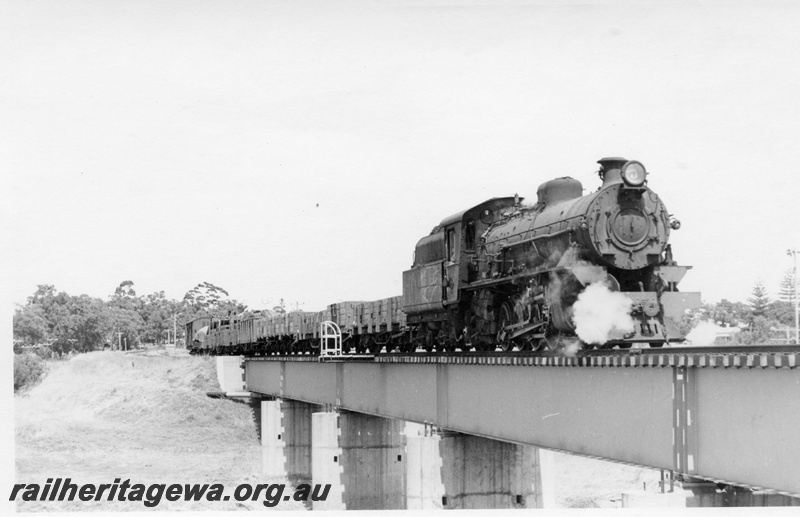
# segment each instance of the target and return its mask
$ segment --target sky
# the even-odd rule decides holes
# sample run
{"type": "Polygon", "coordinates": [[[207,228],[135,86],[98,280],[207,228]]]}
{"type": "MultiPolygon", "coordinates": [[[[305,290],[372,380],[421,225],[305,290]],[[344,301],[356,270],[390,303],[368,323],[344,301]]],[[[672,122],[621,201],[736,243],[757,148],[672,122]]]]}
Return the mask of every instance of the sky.
{"type": "Polygon", "coordinates": [[[596,160],[609,155],[641,160],[649,170],[649,184],[683,225],[670,237],[676,261],[692,267],[680,289],[701,292],[705,301],[746,300],[758,278],[775,298],[783,273],[793,265],[785,250],[800,247],[800,180],[794,167],[800,162],[800,4],[761,2],[575,2],[175,0],[8,0],[0,5],[0,148],[3,283],[10,313],[43,283],[67,292],[107,299],[123,280],[132,280],[138,295],[160,291],[177,300],[201,281],[216,284],[253,309],[271,308],[283,298],[288,308],[317,311],[336,301],[377,299],[400,294],[416,242],[444,218],[493,197],[513,195],[535,198],[539,183],[568,175],[581,181],[588,194],[599,186],[596,160]]]}

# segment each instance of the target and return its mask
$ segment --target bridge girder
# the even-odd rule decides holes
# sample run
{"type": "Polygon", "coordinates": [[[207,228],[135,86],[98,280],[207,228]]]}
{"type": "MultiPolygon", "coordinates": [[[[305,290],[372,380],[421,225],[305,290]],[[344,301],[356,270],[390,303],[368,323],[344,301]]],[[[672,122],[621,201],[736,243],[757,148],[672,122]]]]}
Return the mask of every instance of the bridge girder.
{"type": "Polygon", "coordinates": [[[691,367],[682,361],[660,366],[539,366],[508,364],[479,365],[442,362],[418,363],[285,361],[272,357],[245,360],[247,390],[255,392],[386,417],[431,424],[449,430],[638,465],[671,470],[680,474],[800,496],[800,445],[797,440],[800,423],[800,371],[795,368],[691,367]]]}

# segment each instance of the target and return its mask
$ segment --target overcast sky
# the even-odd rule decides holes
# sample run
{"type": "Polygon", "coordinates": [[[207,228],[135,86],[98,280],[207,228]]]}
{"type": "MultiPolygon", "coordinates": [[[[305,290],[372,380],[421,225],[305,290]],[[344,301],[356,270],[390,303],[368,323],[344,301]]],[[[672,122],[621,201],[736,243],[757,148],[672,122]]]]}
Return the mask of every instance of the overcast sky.
{"type": "Polygon", "coordinates": [[[199,282],[213,282],[253,309],[273,306],[283,297],[291,307],[314,311],[339,300],[369,300],[401,294],[401,272],[409,267],[415,243],[443,218],[492,197],[518,194],[534,199],[539,183],[562,175],[580,179],[589,193],[597,188],[596,160],[608,155],[640,160],[650,169],[649,183],[683,225],[670,239],[678,263],[694,266],[680,287],[702,292],[704,301],[745,300],[759,277],[774,297],[783,272],[792,266],[786,248],[800,248],[800,181],[796,167],[800,160],[800,4],[753,2],[609,2],[239,1],[6,0],[0,7],[0,157],[5,278],[11,302],[24,303],[39,283],[107,299],[122,280],[132,280],[139,295],[161,290],[176,300],[199,282]]]}

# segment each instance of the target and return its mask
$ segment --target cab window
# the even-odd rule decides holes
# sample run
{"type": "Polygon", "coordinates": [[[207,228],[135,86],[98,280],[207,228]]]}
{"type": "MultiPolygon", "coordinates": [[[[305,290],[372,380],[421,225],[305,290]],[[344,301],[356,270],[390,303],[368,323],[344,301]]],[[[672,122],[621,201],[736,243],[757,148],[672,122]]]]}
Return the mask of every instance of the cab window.
{"type": "Polygon", "coordinates": [[[465,245],[466,251],[474,251],[475,247],[475,235],[476,229],[474,220],[467,223],[465,230],[465,245]]]}
{"type": "Polygon", "coordinates": [[[455,262],[455,229],[449,229],[447,232],[447,254],[449,262],[455,262]]]}

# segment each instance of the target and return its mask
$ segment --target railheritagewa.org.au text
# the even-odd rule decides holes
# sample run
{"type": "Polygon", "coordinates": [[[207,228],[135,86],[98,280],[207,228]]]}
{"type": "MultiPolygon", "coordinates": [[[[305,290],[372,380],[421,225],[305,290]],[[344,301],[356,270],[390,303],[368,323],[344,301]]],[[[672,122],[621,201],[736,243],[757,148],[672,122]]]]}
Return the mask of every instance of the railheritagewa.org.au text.
{"type": "Polygon", "coordinates": [[[162,500],[173,501],[230,501],[261,501],[264,506],[273,507],[284,501],[325,501],[331,488],[331,484],[319,485],[301,484],[287,491],[285,484],[239,484],[231,495],[222,484],[132,484],[129,479],[123,481],[119,477],[109,484],[97,484],[89,483],[80,485],[73,483],[71,478],[47,478],[46,484],[15,484],[10,494],[9,501],[123,501],[138,502],[149,508],[157,507],[162,500]]]}

